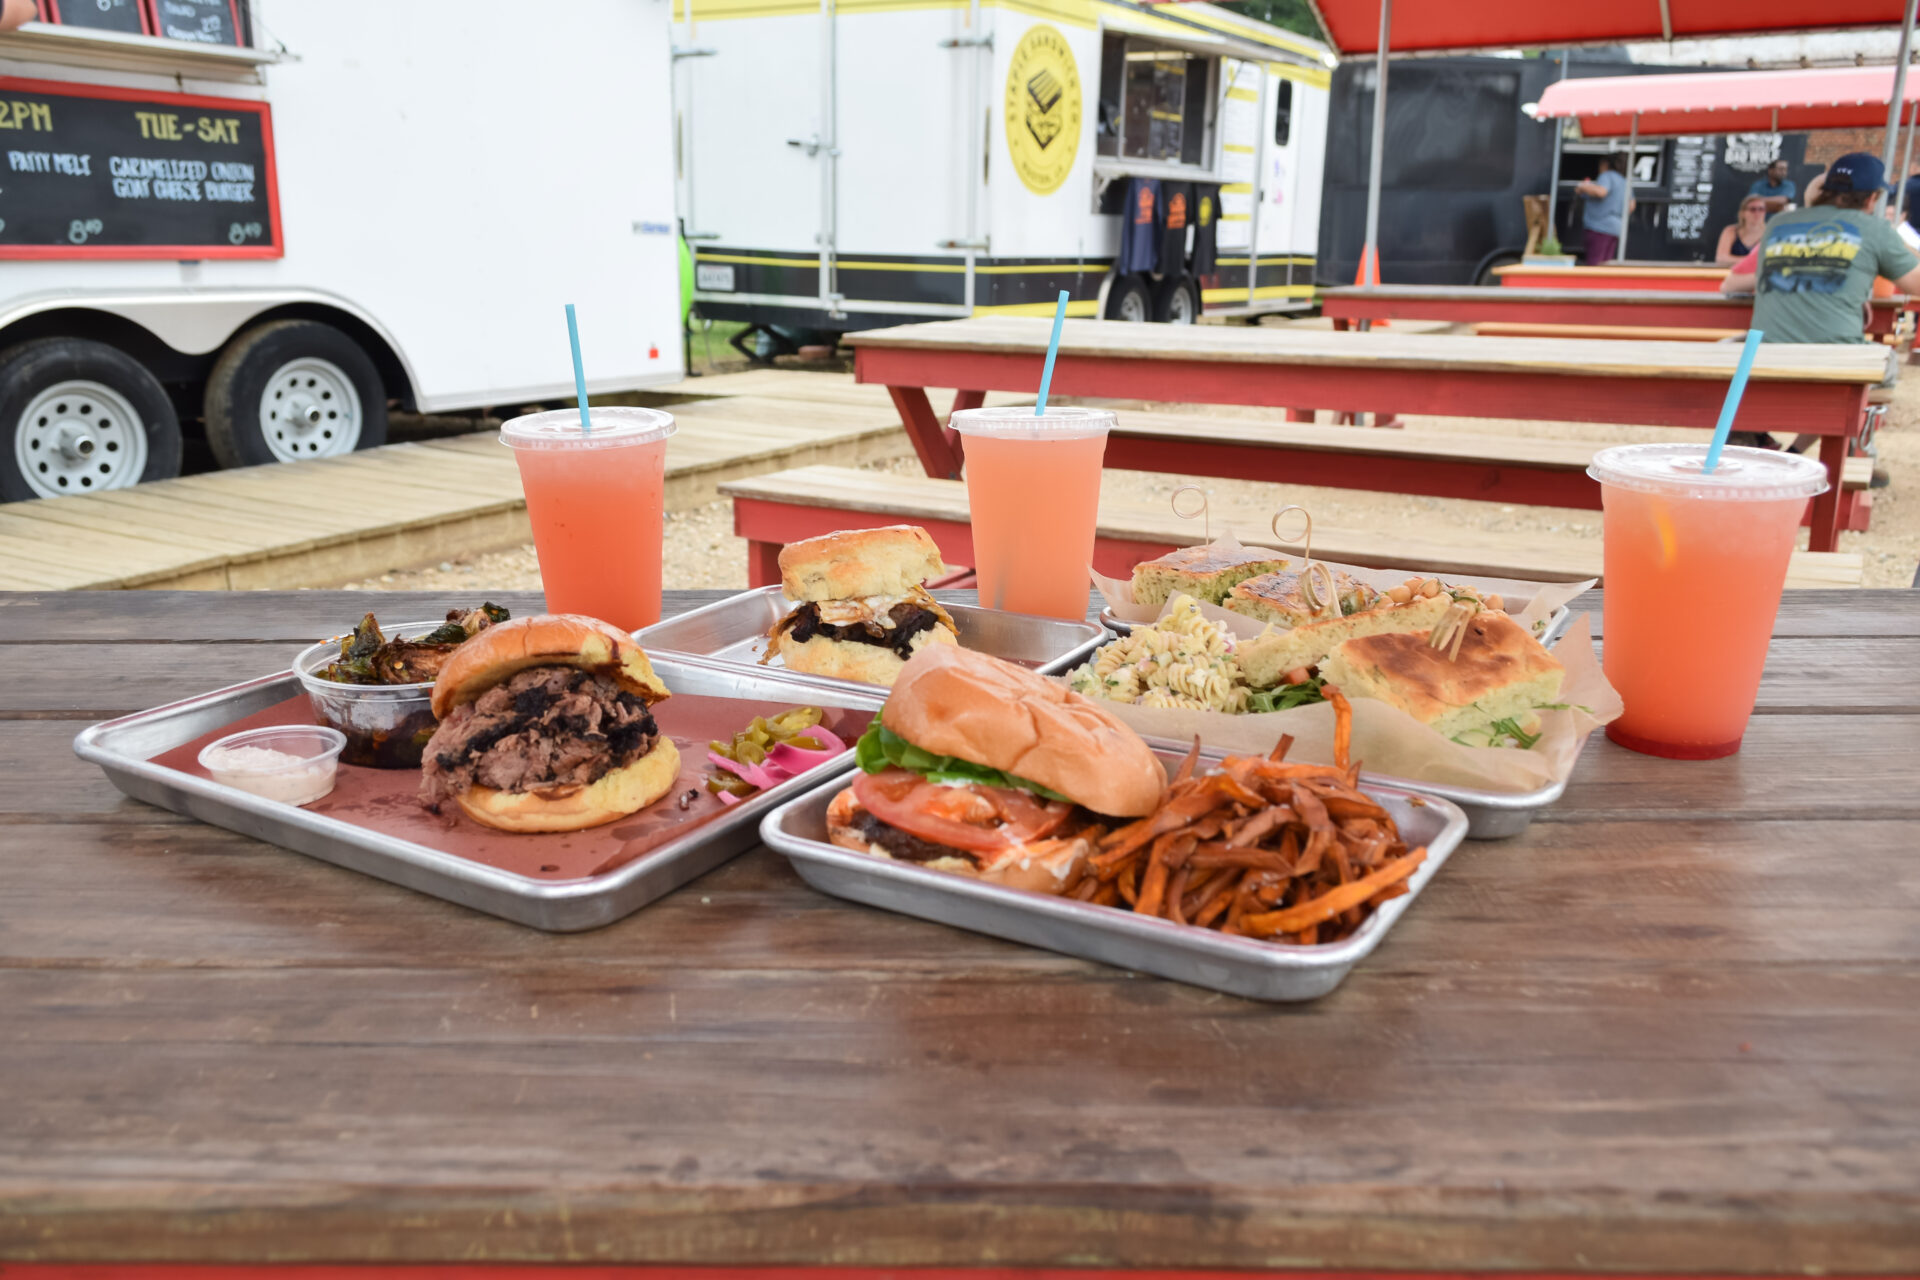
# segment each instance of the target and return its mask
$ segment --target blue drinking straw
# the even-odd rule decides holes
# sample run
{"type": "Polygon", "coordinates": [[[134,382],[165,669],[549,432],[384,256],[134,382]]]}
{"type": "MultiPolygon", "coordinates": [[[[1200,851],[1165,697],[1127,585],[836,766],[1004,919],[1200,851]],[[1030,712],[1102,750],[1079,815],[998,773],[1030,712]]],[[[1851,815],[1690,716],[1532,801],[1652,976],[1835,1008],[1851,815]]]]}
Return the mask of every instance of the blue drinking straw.
{"type": "Polygon", "coordinates": [[[1748,329],[1742,353],[1728,390],[1703,466],[1703,474],[1713,474],[1726,444],[1760,344],[1764,336],[1762,330],[1748,329]]]}
{"type": "Polygon", "coordinates": [[[1044,415],[1069,296],[1068,290],[1061,290],[1058,297],[1052,331],[1038,394],[1035,413],[1036,417],[1044,415]]]}
{"type": "Polygon", "coordinates": [[[591,436],[591,426],[576,315],[574,304],[568,303],[565,307],[571,350],[579,413],[584,434],[591,436]]]}

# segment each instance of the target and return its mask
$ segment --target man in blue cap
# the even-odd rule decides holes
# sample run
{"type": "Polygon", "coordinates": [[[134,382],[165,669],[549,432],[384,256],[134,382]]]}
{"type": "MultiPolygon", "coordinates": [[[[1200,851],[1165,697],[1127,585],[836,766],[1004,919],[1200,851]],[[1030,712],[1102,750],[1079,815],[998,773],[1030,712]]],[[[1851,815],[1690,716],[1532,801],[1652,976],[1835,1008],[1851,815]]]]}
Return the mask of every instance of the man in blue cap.
{"type": "MultiPolygon", "coordinates": [[[[1908,248],[1878,208],[1887,188],[1881,159],[1866,153],[1848,153],[1833,162],[1807,208],[1780,214],[1768,221],[1760,249],[1743,260],[1723,281],[1722,291],[1730,295],[1755,293],[1752,327],[1762,330],[1768,343],[1865,343],[1865,312],[1876,277],[1889,278],[1902,293],[1920,292],[1920,257],[1908,248]],[[1741,270],[1751,261],[1753,271],[1741,270]]],[[[1803,433],[1790,447],[1797,452],[1810,447],[1817,438],[1803,433]]],[[[1735,442],[1771,447],[1771,439],[1758,437],[1735,442]]],[[[1885,485],[1885,473],[1876,467],[1874,486],[1885,485]]]]}
{"type": "Polygon", "coordinates": [[[1889,278],[1901,292],[1920,292],[1920,259],[1905,245],[1877,207],[1886,190],[1884,168],[1877,156],[1852,152],[1833,161],[1811,206],[1777,215],[1768,222],[1753,272],[1730,272],[1722,288],[1727,294],[1755,293],[1753,323],[1770,343],[1865,342],[1863,311],[1877,277],[1889,278]]]}

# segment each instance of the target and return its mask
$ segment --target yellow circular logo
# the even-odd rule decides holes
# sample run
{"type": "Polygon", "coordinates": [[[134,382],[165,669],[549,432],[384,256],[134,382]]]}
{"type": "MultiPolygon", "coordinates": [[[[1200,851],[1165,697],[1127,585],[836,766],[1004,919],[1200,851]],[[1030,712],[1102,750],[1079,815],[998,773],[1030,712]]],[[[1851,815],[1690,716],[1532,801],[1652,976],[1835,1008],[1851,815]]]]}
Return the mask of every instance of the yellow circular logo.
{"type": "Polygon", "coordinates": [[[1005,127],[1013,167],[1023,183],[1036,194],[1049,195],[1065,182],[1075,159],[1082,126],[1082,97],[1076,62],[1066,38],[1054,27],[1039,23],[1026,32],[1012,53],[1005,92],[1005,127]]]}

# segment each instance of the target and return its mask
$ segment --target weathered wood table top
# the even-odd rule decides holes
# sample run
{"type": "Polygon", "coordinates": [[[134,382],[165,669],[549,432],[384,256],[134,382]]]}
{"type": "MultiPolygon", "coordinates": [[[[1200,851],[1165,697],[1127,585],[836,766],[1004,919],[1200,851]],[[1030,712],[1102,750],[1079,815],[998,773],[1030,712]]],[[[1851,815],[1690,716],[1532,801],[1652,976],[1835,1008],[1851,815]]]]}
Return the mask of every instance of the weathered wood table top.
{"type": "Polygon", "coordinates": [[[587,935],[544,935],[124,799],[68,746],[83,724],[285,668],[295,648],[375,607],[400,618],[447,608],[440,595],[96,593],[0,598],[0,1260],[514,1260],[1811,1272],[1920,1271],[1920,591],[1790,594],[1746,750],[1729,760],[1680,764],[1591,742],[1565,799],[1524,837],[1460,850],[1382,946],[1333,994],[1308,1006],[1263,1006],[829,899],[759,848],[622,922],[587,935]]]}

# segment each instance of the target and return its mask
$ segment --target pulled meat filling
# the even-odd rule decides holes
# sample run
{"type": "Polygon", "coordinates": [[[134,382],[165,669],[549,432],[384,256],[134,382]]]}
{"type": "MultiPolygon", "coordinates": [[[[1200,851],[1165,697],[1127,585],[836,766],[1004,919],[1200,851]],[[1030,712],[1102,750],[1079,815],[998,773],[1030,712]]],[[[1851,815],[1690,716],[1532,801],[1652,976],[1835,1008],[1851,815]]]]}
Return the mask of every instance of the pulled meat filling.
{"type": "Polygon", "coordinates": [[[894,606],[888,613],[894,625],[889,629],[870,622],[831,626],[820,621],[817,604],[809,602],[798,607],[785,621],[787,631],[795,642],[802,643],[818,635],[840,641],[869,644],[888,649],[904,660],[912,656],[911,642],[915,636],[940,624],[940,618],[930,610],[912,602],[903,602],[894,606]]]}
{"type": "Polygon", "coordinates": [[[421,797],[430,808],[476,785],[512,792],[582,787],[648,753],[658,741],[658,728],[645,703],[604,677],[571,667],[545,666],[526,669],[469,704],[456,708],[438,727],[424,750],[421,797]]]}
{"type": "Polygon", "coordinates": [[[879,846],[896,859],[918,863],[928,863],[944,858],[959,858],[978,864],[980,860],[977,855],[966,850],[928,841],[886,823],[867,810],[861,809],[856,812],[849,825],[870,844],[879,846]]]}

